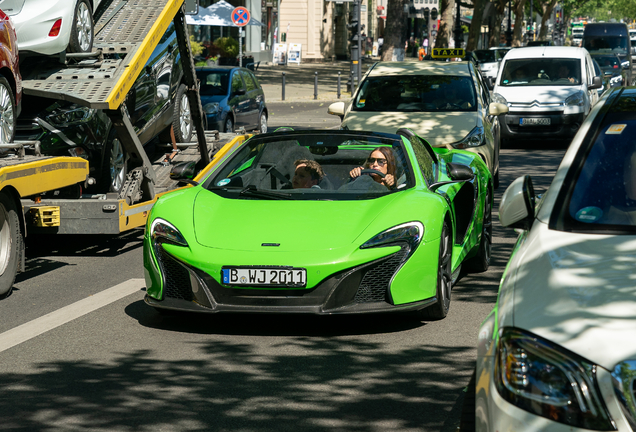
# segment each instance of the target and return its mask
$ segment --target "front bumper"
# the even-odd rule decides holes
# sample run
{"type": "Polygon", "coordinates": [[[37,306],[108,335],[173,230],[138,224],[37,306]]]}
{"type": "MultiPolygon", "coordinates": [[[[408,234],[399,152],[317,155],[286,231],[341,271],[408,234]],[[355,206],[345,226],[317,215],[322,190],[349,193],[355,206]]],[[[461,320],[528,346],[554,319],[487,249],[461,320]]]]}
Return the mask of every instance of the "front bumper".
{"type": "Polygon", "coordinates": [[[543,112],[532,111],[530,112],[511,112],[499,115],[499,119],[501,126],[501,139],[553,139],[572,138],[576,133],[585,119],[585,113],[565,114],[562,112],[547,111],[543,112]],[[550,125],[520,126],[520,118],[550,118],[550,125]]]}
{"type": "Polygon", "coordinates": [[[396,274],[404,263],[410,251],[406,245],[399,250],[385,257],[340,271],[327,277],[311,289],[264,289],[234,288],[223,286],[207,273],[187,264],[173,256],[162,247],[155,248],[155,254],[161,275],[150,275],[154,262],[148,248],[144,248],[144,261],[147,285],[152,286],[154,276],[161,277],[163,282],[163,296],[160,300],[149,295],[145,295],[145,301],[148,305],[159,308],[206,313],[231,312],[270,313],[301,313],[327,315],[333,314],[372,313],[418,310],[434,304],[437,300],[433,297],[405,304],[395,305],[390,295],[390,286],[396,274]]]}

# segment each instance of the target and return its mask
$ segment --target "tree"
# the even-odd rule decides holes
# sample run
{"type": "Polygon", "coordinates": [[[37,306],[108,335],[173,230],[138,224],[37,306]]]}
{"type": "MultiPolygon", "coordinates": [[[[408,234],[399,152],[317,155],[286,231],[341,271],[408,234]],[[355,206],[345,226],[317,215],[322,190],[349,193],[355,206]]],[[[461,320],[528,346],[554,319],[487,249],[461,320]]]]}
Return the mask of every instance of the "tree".
{"type": "Polygon", "coordinates": [[[483,12],[487,2],[487,0],[473,0],[474,9],[470,26],[466,49],[470,51],[477,49],[480,33],[481,35],[481,29],[483,12]]]}
{"type": "Polygon", "coordinates": [[[453,5],[455,4],[453,0],[440,0],[440,9],[439,13],[440,17],[440,25],[437,36],[435,40],[435,47],[440,48],[449,47],[449,41],[451,32],[453,25],[452,16],[453,18],[453,5]]]}
{"type": "Polygon", "coordinates": [[[513,10],[515,18],[514,30],[512,44],[513,47],[520,47],[522,44],[522,34],[523,26],[524,12],[526,0],[516,0],[513,6],[513,10]]]}
{"type": "Polygon", "coordinates": [[[547,34],[548,28],[546,24],[547,20],[549,19],[554,8],[558,0],[549,0],[540,3],[538,2],[541,9],[541,13],[542,17],[541,22],[540,29],[538,37],[539,40],[544,40],[547,38],[547,34]]]}
{"type": "Polygon", "coordinates": [[[408,0],[388,0],[387,9],[386,27],[384,41],[382,48],[382,61],[388,61],[403,60],[404,56],[406,37],[407,17],[404,11],[404,7],[408,0]]]}
{"type": "Polygon", "coordinates": [[[507,0],[500,0],[495,3],[496,11],[495,17],[489,26],[489,47],[495,47],[499,46],[500,42],[501,30],[501,25],[503,21],[504,13],[505,8],[507,4],[507,0]]]}

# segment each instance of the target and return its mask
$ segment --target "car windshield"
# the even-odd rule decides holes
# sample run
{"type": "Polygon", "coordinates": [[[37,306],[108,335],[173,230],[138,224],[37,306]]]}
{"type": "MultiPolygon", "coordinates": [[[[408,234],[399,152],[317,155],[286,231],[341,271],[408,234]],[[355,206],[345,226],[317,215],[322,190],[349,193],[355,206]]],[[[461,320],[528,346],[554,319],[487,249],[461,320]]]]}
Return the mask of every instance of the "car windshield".
{"type": "Polygon", "coordinates": [[[230,72],[229,70],[213,70],[211,71],[201,70],[196,71],[197,77],[200,82],[200,94],[204,96],[225,95],[228,93],[228,87],[230,72]]]}
{"type": "Polygon", "coordinates": [[[595,56],[593,57],[598,63],[600,67],[605,69],[606,68],[619,69],[620,67],[620,61],[618,57],[614,55],[610,55],[606,56],[595,56]]]}
{"type": "Polygon", "coordinates": [[[226,160],[204,184],[205,188],[223,197],[233,199],[339,200],[371,199],[405,190],[414,185],[410,166],[406,159],[402,141],[398,136],[382,134],[353,134],[335,131],[312,133],[288,132],[264,134],[250,138],[247,142],[226,160]],[[357,175],[350,172],[359,167],[357,175]]]}
{"type": "MultiPolygon", "coordinates": [[[[608,225],[629,226],[636,228],[636,120],[632,112],[609,114],[610,121],[605,120],[582,167],[573,189],[568,208],[569,215],[581,229],[612,229],[608,225]]],[[[630,110],[636,109],[636,101],[632,100],[630,110]]]]}
{"type": "Polygon", "coordinates": [[[486,63],[498,61],[497,60],[495,56],[496,51],[494,50],[475,50],[474,53],[475,54],[477,58],[479,63],[486,63]]]}
{"type": "Polygon", "coordinates": [[[410,76],[386,76],[370,77],[365,80],[352,106],[352,111],[391,112],[425,112],[448,111],[476,111],[476,99],[474,86],[471,77],[442,75],[412,75],[410,76]]]}
{"type": "Polygon", "coordinates": [[[590,53],[601,52],[608,52],[621,53],[623,54],[627,52],[627,38],[623,36],[589,36],[584,39],[584,46],[590,53]]]}
{"type": "Polygon", "coordinates": [[[536,58],[516,59],[505,62],[504,68],[499,85],[504,86],[566,86],[579,85],[581,82],[581,67],[579,59],[563,58],[536,58]]]}

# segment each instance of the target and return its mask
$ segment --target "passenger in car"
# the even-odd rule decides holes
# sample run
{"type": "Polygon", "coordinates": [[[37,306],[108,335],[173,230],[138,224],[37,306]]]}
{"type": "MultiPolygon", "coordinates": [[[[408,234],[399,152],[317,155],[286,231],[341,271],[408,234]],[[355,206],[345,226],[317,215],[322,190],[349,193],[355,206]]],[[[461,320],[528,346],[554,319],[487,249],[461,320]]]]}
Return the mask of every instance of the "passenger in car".
{"type": "Polygon", "coordinates": [[[320,164],[313,160],[302,159],[295,161],[295,173],[292,179],[292,185],[294,189],[303,188],[320,188],[318,184],[324,176],[324,172],[320,164]]]}
{"type": "Polygon", "coordinates": [[[349,174],[352,179],[355,179],[361,175],[363,170],[368,169],[379,171],[385,175],[384,177],[374,173],[370,173],[371,177],[378,183],[385,185],[387,188],[391,189],[395,186],[396,164],[392,149],[387,147],[379,147],[373,150],[363,166],[352,169],[349,174]]]}
{"type": "Polygon", "coordinates": [[[557,79],[566,79],[572,83],[576,84],[577,82],[578,84],[578,79],[572,76],[574,74],[571,74],[570,69],[566,64],[563,64],[559,67],[557,75],[557,79]]]}

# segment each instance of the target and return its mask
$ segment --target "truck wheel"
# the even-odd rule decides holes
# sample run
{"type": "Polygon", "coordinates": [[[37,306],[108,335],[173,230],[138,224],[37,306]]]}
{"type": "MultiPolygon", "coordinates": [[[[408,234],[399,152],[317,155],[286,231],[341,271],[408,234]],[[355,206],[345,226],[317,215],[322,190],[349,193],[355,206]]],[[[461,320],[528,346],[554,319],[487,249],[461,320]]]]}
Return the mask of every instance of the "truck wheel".
{"type": "Polygon", "coordinates": [[[15,131],[16,122],[15,109],[15,99],[12,88],[6,78],[0,76],[0,143],[8,143],[13,142],[15,131]]]}
{"type": "Polygon", "coordinates": [[[102,162],[102,180],[100,181],[99,189],[102,193],[109,192],[120,192],[125,182],[127,174],[127,164],[125,151],[121,142],[113,130],[109,136],[102,162]]]}
{"type": "Polygon", "coordinates": [[[17,273],[19,261],[19,254],[22,247],[23,241],[20,229],[19,219],[15,203],[7,194],[0,192],[0,298],[4,298],[10,294],[17,273]]]}
{"type": "Polygon", "coordinates": [[[173,121],[173,127],[175,138],[178,143],[183,143],[190,142],[192,135],[192,120],[189,102],[186,92],[187,88],[184,84],[180,84],[178,88],[174,104],[173,121]]]}
{"type": "Polygon", "coordinates": [[[68,51],[74,53],[83,53],[90,52],[92,49],[94,34],[94,25],[91,8],[87,0],[79,0],[76,5],[74,17],[69,42],[68,51]]]}

